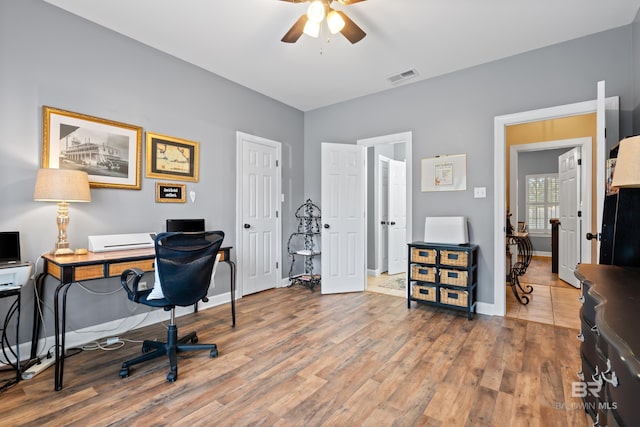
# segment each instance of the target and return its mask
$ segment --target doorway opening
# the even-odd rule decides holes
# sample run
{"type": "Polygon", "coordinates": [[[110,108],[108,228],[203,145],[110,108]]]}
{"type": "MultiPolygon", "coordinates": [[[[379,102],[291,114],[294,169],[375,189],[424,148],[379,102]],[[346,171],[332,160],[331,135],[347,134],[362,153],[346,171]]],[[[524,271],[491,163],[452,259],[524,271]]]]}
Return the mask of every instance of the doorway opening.
{"type": "Polygon", "coordinates": [[[488,314],[505,316],[506,301],[504,287],[503,273],[506,269],[505,237],[506,225],[506,187],[508,183],[506,171],[506,129],[509,125],[533,122],[584,114],[597,113],[597,137],[594,143],[596,150],[595,162],[597,175],[595,179],[596,193],[596,223],[598,227],[601,222],[602,202],[604,191],[604,173],[600,173],[604,168],[604,151],[606,143],[604,134],[605,116],[608,123],[612,123],[607,134],[607,139],[617,140],[618,132],[618,123],[619,101],[618,97],[604,98],[604,82],[599,82],[597,90],[598,96],[596,100],[495,117],[494,122],[494,187],[495,191],[494,206],[495,227],[494,242],[494,277],[493,304],[485,304],[479,305],[479,311],[488,314]]]}
{"type": "Polygon", "coordinates": [[[367,187],[366,208],[367,230],[365,234],[366,289],[371,291],[405,297],[406,293],[406,245],[412,238],[412,132],[401,133],[357,140],[358,144],[367,147],[367,187]],[[398,170],[403,174],[398,176],[398,170]]]}
{"type": "MultiPolygon", "coordinates": [[[[573,199],[575,205],[568,209],[566,205],[559,209],[564,212],[582,211],[582,215],[579,219],[590,231],[592,212],[592,137],[584,137],[561,140],[511,145],[509,167],[509,195],[507,205],[512,215],[512,224],[523,222],[532,226],[525,229],[532,244],[533,257],[523,276],[518,279],[523,287],[534,291],[526,295],[527,304],[523,305],[513,294],[509,286],[505,287],[506,297],[506,317],[514,318],[579,329],[578,313],[580,306],[578,300],[580,290],[558,276],[557,268],[554,273],[552,266],[552,251],[553,246],[551,234],[546,234],[549,230],[542,231],[539,224],[530,224],[527,220],[526,176],[540,176],[540,174],[560,174],[559,158],[577,148],[581,154],[581,162],[578,194],[580,202],[573,199]]],[[[591,244],[581,244],[582,230],[575,233],[566,235],[562,245],[556,246],[555,257],[565,260],[578,257],[574,262],[591,262],[591,244]]],[[[571,203],[571,197],[564,197],[568,200],[559,200],[560,204],[571,203]]],[[[544,227],[550,229],[549,218],[544,218],[544,227]]],[[[557,218],[558,211],[549,214],[557,218]]]]}

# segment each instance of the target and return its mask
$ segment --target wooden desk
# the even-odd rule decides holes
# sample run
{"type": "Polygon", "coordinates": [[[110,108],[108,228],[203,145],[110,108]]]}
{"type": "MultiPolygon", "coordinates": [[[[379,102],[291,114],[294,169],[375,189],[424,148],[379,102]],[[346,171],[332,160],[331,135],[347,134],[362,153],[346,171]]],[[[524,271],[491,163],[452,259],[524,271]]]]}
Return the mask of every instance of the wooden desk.
{"type": "MultiPolygon", "coordinates": [[[[129,268],[139,268],[146,272],[154,271],[155,248],[97,253],[90,252],[84,255],[76,255],[54,256],[50,254],[44,254],[44,273],[52,276],[59,280],[54,296],[55,348],[55,363],[54,382],[56,391],[62,390],[62,386],[65,352],[66,314],[66,302],[68,289],[74,282],[114,277],[119,277],[123,271],[129,268]],[[60,316],[60,293],[62,289],[62,316],[60,316]]],[[[231,296],[232,324],[235,328],[235,264],[230,258],[230,251],[232,247],[223,247],[219,249],[220,261],[230,265],[230,284],[231,296]]]]}

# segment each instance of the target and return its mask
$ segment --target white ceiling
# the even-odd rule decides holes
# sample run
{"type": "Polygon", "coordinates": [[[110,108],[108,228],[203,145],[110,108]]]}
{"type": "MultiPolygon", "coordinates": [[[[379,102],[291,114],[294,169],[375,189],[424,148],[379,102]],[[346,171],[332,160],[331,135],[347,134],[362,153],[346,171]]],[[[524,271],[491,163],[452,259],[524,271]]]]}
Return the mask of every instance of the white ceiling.
{"type": "Polygon", "coordinates": [[[276,0],[44,0],[66,10],[301,110],[306,111],[395,87],[387,78],[391,75],[415,68],[419,75],[399,84],[406,84],[602,31],[631,23],[640,7],[640,0],[369,0],[347,6],[334,2],[332,7],[342,10],[367,33],[367,37],[353,46],[340,34],[316,39],[304,35],[294,44],[281,43],[280,39],[299,17],[307,11],[308,3],[297,4],[276,0]]]}

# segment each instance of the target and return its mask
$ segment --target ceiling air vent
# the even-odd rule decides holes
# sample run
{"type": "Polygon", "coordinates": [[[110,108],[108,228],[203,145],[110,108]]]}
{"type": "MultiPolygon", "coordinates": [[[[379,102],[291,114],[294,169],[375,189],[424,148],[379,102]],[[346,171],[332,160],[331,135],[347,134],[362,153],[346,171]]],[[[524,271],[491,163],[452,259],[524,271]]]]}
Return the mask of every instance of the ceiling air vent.
{"type": "Polygon", "coordinates": [[[403,81],[414,77],[418,75],[418,73],[415,69],[411,69],[406,71],[405,71],[395,74],[388,76],[387,79],[393,84],[397,84],[403,82],[403,81]]]}

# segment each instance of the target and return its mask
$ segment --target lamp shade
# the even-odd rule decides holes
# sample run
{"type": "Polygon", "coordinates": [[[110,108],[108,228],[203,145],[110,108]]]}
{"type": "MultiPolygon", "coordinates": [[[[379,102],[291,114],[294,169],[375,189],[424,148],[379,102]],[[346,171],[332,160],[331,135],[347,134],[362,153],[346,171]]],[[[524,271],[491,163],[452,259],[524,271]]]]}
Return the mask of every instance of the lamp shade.
{"type": "Polygon", "coordinates": [[[640,188],[640,136],[636,136],[622,139],[619,144],[617,159],[612,180],[612,186],[622,188],[640,188]]]}
{"type": "Polygon", "coordinates": [[[345,25],[345,22],[341,15],[335,10],[331,10],[327,16],[327,24],[331,33],[335,34],[343,29],[345,25]]]}
{"type": "Polygon", "coordinates": [[[85,171],[64,169],[57,169],[50,168],[46,169],[38,169],[34,194],[34,200],[38,201],[69,202],[90,202],[91,198],[88,175],[85,171]]]}

